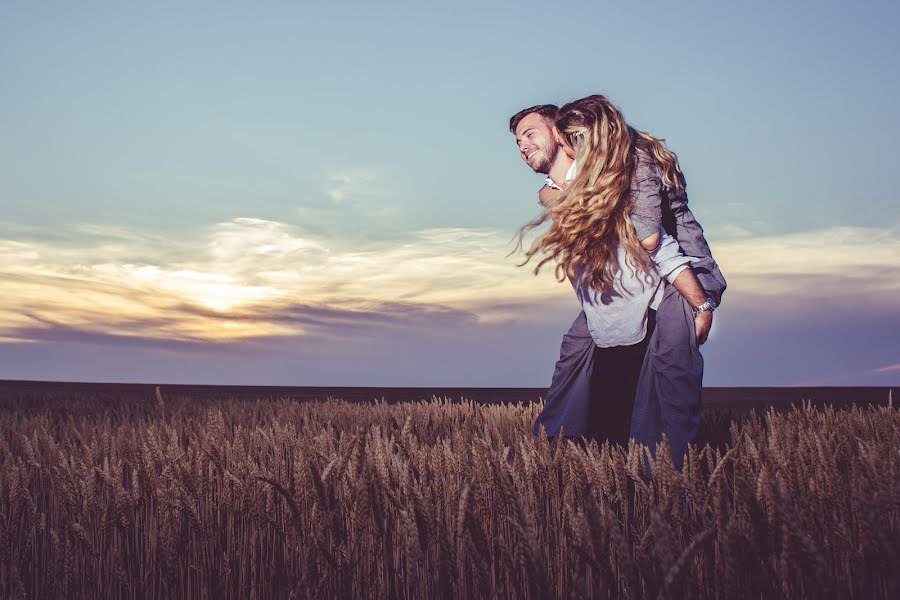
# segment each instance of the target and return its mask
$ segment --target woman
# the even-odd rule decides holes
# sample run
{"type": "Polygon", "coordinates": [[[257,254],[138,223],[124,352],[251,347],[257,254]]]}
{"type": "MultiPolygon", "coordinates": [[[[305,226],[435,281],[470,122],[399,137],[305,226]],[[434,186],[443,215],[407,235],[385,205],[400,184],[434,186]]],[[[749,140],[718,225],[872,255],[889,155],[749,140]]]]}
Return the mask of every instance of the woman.
{"type": "Polygon", "coordinates": [[[569,278],[584,309],[591,335],[595,342],[588,430],[598,439],[626,445],[630,435],[651,447],[659,438],[662,429],[678,438],[672,449],[677,466],[681,466],[680,448],[693,438],[699,423],[699,399],[703,362],[696,347],[707,335],[715,302],[704,291],[674,237],[664,228],[663,209],[671,210],[671,196],[683,195],[685,185],[674,155],[659,140],[628,125],[617,108],[604,97],[596,94],[562,106],[555,124],[561,145],[574,162],[565,187],[557,192],[544,187],[540,200],[545,209],[539,218],[524,226],[519,235],[551,218],[551,226],[529,249],[525,263],[539,250],[546,255],[534,271],[550,260],[557,260],[557,278],[561,269],[569,278]],[[657,323],[656,309],[662,308],[665,321],[657,323]],[[674,386],[666,383],[672,375],[678,380],[674,386]],[[682,318],[686,310],[694,323],[682,318]],[[631,424],[633,407],[637,422],[631,424]],[[678,413],[688,414],[687,423],[678,413]]]}

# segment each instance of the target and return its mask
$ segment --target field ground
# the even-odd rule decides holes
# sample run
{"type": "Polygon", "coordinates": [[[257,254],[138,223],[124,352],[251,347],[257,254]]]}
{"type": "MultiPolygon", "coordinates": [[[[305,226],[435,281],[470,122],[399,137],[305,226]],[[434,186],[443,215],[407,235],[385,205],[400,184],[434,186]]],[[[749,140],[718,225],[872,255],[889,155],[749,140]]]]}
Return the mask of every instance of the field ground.
{"type": "Polygon", "coordinates": [[[124,385],[0,382],[0,598],[517,598],[896,598],[900,592],[900,414],[884,389],[708,390],[701,442],[691,446],[683,471],[674,470],[664,443],[654,453],[638,446],[531,443],[530,425],[542,407],[540,390],[446,390],[350,388],[237,388],[181,386],[124,385]],[[642,472],[642,458],[650,461],[653,478],[642,472]]]}
{"type": "MultiPolygon", "coordinates": [[[[305,400],[324,400],[331,397],[351,402],[384,399],[387,403],[421,400],[429,400],[434,396],[456,400],[464,398],[480,403],[517,402],[536,401],[546,395],[546,388],[393,387],[233,386],[195,385],[51,382],[0,380],[0,400],[22,397],[51,397],[57,399],[85,396],[119,398],[151,396],[158,385],[166,397],[182,396],[197,399],[254,399],[261,398],[305,400]]],[[[896,394],[897,389],[888,387],[713,387],[702,390],[704,407],[735,410],[764,409],[770,406],[781,407],[808,399],[818,406],[830,403],[837,407],[849,404],[886,404],[891,390],[896,394]]]]}
{"type": "MultiPolygon", "coordinates": [[[[322,401],[332,398],[352,403],[370,403],[377,399],[388,404],[417,401],[429,401],[435,398],[453,401],[470,400],[480,404],[519,403],[526,404],[540,402],[548,391],[544,388],[386,387],[236,386],[55,382],[0,380],[0,408],[36,406],[46,403],[54,407],[64,406],[68,403],[91,400],[90,406],[105,407],[131,401],[141,403],[152,397],[158,386],[164,397],[206,403],[222,400],[290,400],[299,402],[322,401]]],[[[703,421],[696,441],[701,446],[708,444],[721,449],[728,443],[731,420],[742,421],[752,411],[763,415],[770,407],[783,412],[807,400],[819,408],[831,405],[837,408],[859,405],[886,405],[891,394],[896,395],[897,388],[883,387],[721,387],[703,389],[703,421]]]]}

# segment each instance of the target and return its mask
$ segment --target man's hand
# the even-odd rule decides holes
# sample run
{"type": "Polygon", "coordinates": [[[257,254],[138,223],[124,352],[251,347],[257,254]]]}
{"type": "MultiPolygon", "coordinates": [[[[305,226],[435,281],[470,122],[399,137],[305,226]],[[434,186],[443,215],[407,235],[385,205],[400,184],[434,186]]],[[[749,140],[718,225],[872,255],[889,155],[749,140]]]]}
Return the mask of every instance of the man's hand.
{"type": "MultiPolygon", "coordinates": [[[[689,267],[682,270],[675,278],[672,284],[687,302],[691,307],[699,307],[706,301],[707,295],[705,291],[701,286],[697,278],[692,269],[689,267]]],[[[709,334],[712,323],[712,311],[708,310],[701,313],[694,318],[695,324],[696,337],[698,346],[703,344],[706,340],[709,334]]]]}
{"type": "Polygon", "coordinates": [[[703,344],[707,339],[711,328],[713,315],[712,311],[707,310],[701,313],[694,318],[695,324],[696,337],[698,346],[703,344]]]}

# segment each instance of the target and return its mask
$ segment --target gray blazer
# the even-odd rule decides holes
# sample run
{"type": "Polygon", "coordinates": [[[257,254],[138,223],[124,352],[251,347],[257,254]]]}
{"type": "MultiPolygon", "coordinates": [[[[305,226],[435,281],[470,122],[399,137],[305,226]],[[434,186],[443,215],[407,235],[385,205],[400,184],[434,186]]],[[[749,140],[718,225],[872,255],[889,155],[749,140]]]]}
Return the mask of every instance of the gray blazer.
{"type": "MultiPolygon", "coordinates": [[[[695,438],[700,422],[700,396],[702,387],[703,359],[699,351],[691,308],[673,286],[665,282],[664,298],[657,310],[656,326],[650,338],[638,385],[632,417],[631,436],[637,441],[655,448],[664,430],[669,437],[673,459],[679,468],[688,443],[695,438]]],[[[686,192],[663,188],[656,165],[640,153],[632,184],[632,192],[645,196],[634,204],[652,209],[642,215],[633,215],[636,229],[653,227],[660,222],[667,233],[677,239],[684,253],[695,258],[692,267],[701,284],[710,296],[719,304],[726,287],[726,281],[713,257],[700,225],[689,208],[686,192]]],[[[584,311],[580,312],[563,338],[560,353],[542,411],[533,423],[532,436],[538,436],[543,426],[548,436],[591,436],[586,430],[595,344],[587,327],[584,311]]]]}

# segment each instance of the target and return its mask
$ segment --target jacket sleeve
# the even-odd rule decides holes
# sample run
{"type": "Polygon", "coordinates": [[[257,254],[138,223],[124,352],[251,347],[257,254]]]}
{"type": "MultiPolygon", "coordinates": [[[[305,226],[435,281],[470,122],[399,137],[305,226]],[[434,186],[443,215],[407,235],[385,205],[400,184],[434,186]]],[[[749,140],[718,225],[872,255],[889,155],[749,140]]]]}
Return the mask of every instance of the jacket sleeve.
{"type": "Polygon", "coordinates": [[[659,271],[660,275],[664,277],[669,283],[673,283],[679,273],[692,265],[692,258],[684,255],[677,241],[660,227],[660,242],[656,249],[651,252],[651,256],[659,271]]]}
{"type": "Polygon", "coordinates": [[[672,283],[677,275],[691,263],[692,259],[688,257],[675,239],[667,233],[663,226],[662,196],[663,192],[659,165],[648,155],[640,149],[637,153],[637,162],[631,185],[631,204],[629,214],[638,239],[642,241],[654,233],[660,233],[660,240],[656,249],[649,253],[662,276],[672,283]]]}
{"type": "Polygon", "coordinates": [[[677,239],[680,246],[685,254],[692,257],[692,268],[704,289],[713,299],[716,303],[720,303],[727,285],[726,281],[713,257],[701,226],[688,206],[687,193],[683,190],[667,190],[668,202],[662,202],[663,220],[663,227],[677,239]]]}
{"type": "Polygon", "coordinates": [[[629,215],[634,226],[638,240],[642,241],[649,236],[658,232],[662,224],[661,191],[662,187],[659,169],[658,165],[641,151],[637,151],[637,162],[631,182],[631,203],[629,215]]]}

